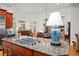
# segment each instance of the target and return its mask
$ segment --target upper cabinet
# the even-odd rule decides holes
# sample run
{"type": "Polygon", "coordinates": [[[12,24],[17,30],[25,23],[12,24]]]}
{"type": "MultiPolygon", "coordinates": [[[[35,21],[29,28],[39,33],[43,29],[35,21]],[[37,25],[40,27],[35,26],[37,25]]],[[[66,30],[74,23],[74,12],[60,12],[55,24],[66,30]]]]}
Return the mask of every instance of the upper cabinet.
{"type": "Polygon", "coordinates": [[[6,20],[6,28],[12,28],[13,26],[13,14],[8,12],[7,13],[6,17],[7,15],[6,20]]]}
{"type": "Polygon", "coordinates": [[[0,9],[0,14],[7,16],[6,15],[6,10],[2,9],[0,9]]]}
{"type": "Polygon", "coordinates": [[[0,9],[0,14],[5,16],[6,18],[5,23],[5,27],[8,28],[12,28],[13,26],[13,14],[9,12],[6,11],[8,10],[0,9]]]}

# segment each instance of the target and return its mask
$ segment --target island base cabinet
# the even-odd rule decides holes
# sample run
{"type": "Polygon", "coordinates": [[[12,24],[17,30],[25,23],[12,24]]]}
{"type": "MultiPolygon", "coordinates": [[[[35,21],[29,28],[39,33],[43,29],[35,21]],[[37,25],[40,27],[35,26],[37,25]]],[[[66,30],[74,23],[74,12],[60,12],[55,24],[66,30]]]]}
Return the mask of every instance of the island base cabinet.
{"type": "Polygon", "coordinates": [[[7,47],[3,47],[3,56],[7,56],[7,47]]]}
{"type": "Polygon", "coordinates": [[[8,47],[7,52],[8,57],[9,56],[13,56],[13,52],[11,48],[10,50],[8,47]]]}
{"type": "Polygon", "coordinates": [[[3,55],[5,56],[47,56],[47,54],[42,53],[28,48],[24,47],[21,46],[16,44],[4,41],[3,42],[3,55]],[[5,54],[6,54],[7,55],[5,55],[5,54]]]}
{"type": "Polygon", "coordinates": [[[33,56],[48,56],[48,55],[40,52],[34,51],[33,52],[33,56]]]}
{"type": "Polygon", "coordinates": [[[13,51],[13,55],[11,56],[23,56],[21,54],[14,50],[13,51]]]}
{"type": "Polygon", "coordinates": [[[13,45],[13,50],[17,51],[17,52],[23,56],[32,56],[32,50],[27,48],[22,47],[18,45],[13,44],[15,45],[13,45]]]}

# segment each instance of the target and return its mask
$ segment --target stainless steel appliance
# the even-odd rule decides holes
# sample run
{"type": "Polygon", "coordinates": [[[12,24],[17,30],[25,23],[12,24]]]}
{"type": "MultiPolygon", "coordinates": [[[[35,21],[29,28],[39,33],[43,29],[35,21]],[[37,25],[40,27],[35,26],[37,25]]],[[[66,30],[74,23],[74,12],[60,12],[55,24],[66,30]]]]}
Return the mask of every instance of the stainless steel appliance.
{"type": "Polygon", "coordinates": [[[6,31],[5,27],[5,23],[6,17],[5,16],[0,14],[0,45],[2,45],[2,38],[5,37],[6,32],[5,29],[6,31]]]}
{"type": "Polygon", "coordinates": [[[41,41],[35,39],[29,38],[25,38],[27,39],[19,39],[14,42],[16,42],[22,44],[26,44],[24,45],[28,44],[26,45],[31,45],[31,46],[39,44],[41,41]]]}
{"type": "Polygon", "coordinates": [[[13,31],[13,28],[10,28],[6,29],[6,36],[9,37],[14,37],[15,35],[13,31]]]}

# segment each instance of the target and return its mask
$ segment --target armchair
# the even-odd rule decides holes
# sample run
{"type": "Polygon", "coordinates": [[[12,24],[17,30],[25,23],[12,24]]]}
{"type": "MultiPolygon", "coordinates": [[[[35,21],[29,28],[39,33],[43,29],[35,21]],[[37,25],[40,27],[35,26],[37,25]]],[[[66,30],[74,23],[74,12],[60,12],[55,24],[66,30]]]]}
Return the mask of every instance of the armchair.
{"type": "Polygon", "coordinates": [[[79,53],[79,34],[75,34],[77,40],[76,45],[76,51],[78,51],[79,53]]]}

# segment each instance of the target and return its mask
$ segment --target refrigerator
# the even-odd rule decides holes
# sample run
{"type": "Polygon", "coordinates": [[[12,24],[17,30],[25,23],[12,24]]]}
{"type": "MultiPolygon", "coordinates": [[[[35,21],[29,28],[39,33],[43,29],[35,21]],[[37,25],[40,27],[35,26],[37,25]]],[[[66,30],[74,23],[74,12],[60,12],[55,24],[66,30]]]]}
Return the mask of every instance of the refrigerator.
{"type": "Polygon", "coordinates": [[[2,38],[4,38],[6,34],[6,30],[5,25],[6,21],[5,23],[6,19],[6,17],[5,16],[0,14],[0,45],[2,45],[2,38]]]}

